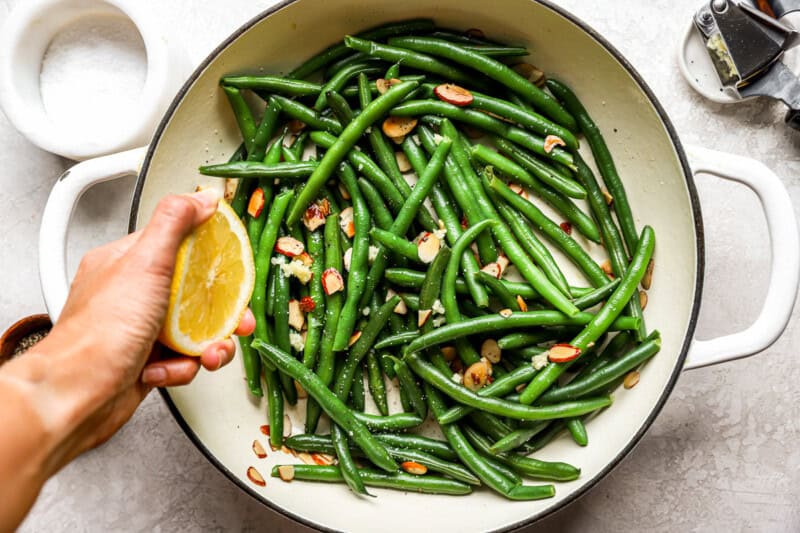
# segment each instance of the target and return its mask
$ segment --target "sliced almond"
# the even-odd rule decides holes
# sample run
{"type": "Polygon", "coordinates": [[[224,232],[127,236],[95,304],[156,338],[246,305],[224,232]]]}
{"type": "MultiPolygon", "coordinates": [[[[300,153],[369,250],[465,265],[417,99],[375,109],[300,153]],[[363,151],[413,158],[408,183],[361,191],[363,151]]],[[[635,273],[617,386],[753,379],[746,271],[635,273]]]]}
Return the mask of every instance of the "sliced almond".
{"type": "Polygon", "coordinates": [[[345,269],[345,270],[350,271],[351,264],[352,262],[352,258],[353,248],[348,248],[343,255],[343,265],[345,269]]]}
{"type": "Polygon", "coordinates": [[[413,461],[406,461],[401,464],[401,468],[406,472],[410,474],[417,475],[422,475],[426,474],[428,470],[426,466],[413,461]]]}
{"type": "Polygon", "coordinates": [[[571,361],[580,356],[581,350],[577,347],[567,344],[557,344],[548,349],[548,361],[555,363],[563,363],[571,361]]]}
{"type": "Polygon", "coordinates": [[[507,268],[510,264],[510,261],[507,256],[502,253],[498,255],[496,262],[500,268],[500,278],[504,274],[507,268]]]}
{"type": "Polygon", "coordinates": [[[297,381],[295,379],[293,382],[297,393],[297,397],[303,399],[307,398],[308,394],[304,387],[297,381]]]}
{"type": "Polygon", "coordinates": [[[252,448],[253,451],[257,457],[262,459],[267,457],[266,451],[261,443],[257,439],[253,441],[252,448]]]}
{"type": "Polygon", "coordinates": [[[568,235],[572,235],[572,225],[570,222],[566,221],[560,224],[560,228],[568,235]]]}
{"type": "Polygon", "coordinates": [[[280,479],[286,482],[292,481],[294,478],[295,470],[293,465],[282,465],[277,468],[280,479]]]}
{"type": "Polygon", "coordinates": [[[305,251],[303,243],[293,237],[287,236],[278,238],[274,248],[276,252],[277,252],[288,257],[294,257],[299,255],[305,251]]]}
{"type": "Polygon", "coordinates": [[[430,232],[425,232],[417,243],[418,253],[419,258],[423,263],[428,264],[432,262],[440,250],[441,244],[440,239],[430,232]]]}
{"type": "Polygon", "coordinates": [[[348,347],[352,346],[354,344],[358,341],[362,334],[362,332],[360,331],[355,331],[350,337],[348,341],[348,347]]]}
{"type": "Polygon", "coordinates": [[[651,259],[647,267],[644,275],[641,281],[642,286],[645,290],[649,290],[651,286],[654,268],[654,259],[651,259]]]}
{"type": "Polygon", "coordinates": [[[647,292],[643,290],[639,292],[639,296],[640,306],[642,310],[646,310],[645,309],[648,303],[648,297],[647,292]]]}
{"type": "Polygon", "coordinates": [[[352,198],[351,197],[348,190],[340,183],[338,185],[338,189],[342,198],[346,200],[350,200],[352,198]]]}
{"type": "Polygon", "coordinates": [[[528,308],[527,304],[523,298],[522,299],[521,295],[517,295],[516,298],[517,303],[519,307],[521,312],[527,312],[528,308]]]}
{"type": "Polygon", "coordinates": [[[306,128],[306,124],[300,120],[294,119],[287,123],[287,127],[289,131],[293,134],[297,134],[306,128]]]}
{"type": "Polygon", "coordinates": [[[512,69],[520,75],[533,83],[539,87],[543,86],[546,80],[545,72],[531,64],[522,62],[512,65],[512,69]]]}
{"type": "Polygon", "coordinates": [[[506,308],[501,310],[500,309],[499,313],[502,317],[506,318],[510,317],[513,313],[514,312],[510,309],[506,308]]]}
{"type": "Polygon", "coordinates": [[[405,153],[399,151],[395,153],[395,157],[398,168],[403,174],[412,170],[412,166],[408,158],[405,153]]]}
{"type": "Polygon", "coordinates": [[[327,466],[334,465],[335,461],[334,457],[328,454],[320,453],[312,453],[311,456],[314,461],[317,465],[323,466],[327,466]]]}
{"type": "Polygon", "coordinates": [[[603,270],[606,275],[611,276],[613,275],[613,272],[611,264],[609,260],[605,260],[600,264],[600,268],[603,270]]]}
{"type": "Polygon", "coordinates": [[[501,349],[498,344],[496,340],[492,339],[487,339],[482,343],[480,352],[482,357],[484,357],[489,361],[494,364],[498,363],[501,359],[501,349]]]}
{"type": "Polygon", "coordinates": [[[283,444],[280,448],[281,452],[287,455],[291,455],[295,457],[297,456],[297,452],[295,450],[291,449],[284,445],[283,444]]]}
{"type": "Polygon", "coordinates": [[[318,464],[314,460],[311,454],[310,454],[306,452],[300,452],[297,456],[304,464],[309,465],[314,465],[318,464]]]}
{"type": "Polygon", "coordinates": [[[378,91],[381,95],[386,93],[389,90],[390,86],[389,81],[383,78],[380,78],[376,80],[376,87],[378,91]]]}
{"type": "Polygon", "coordinates": [[[259,427],[261,433],[267,436],[271,435],[270,434],[270,426],[268,425],[261,425],[260,428],[259,427]]]}
{"type": "Polygon", "coordinates": [[[324,271],[321,279],[324,291],[329,296],[344,289],[344,281],[340,273],[334,268],[329,268],[324,271]]]}
{"type": "Polygon", "coordinates": [[[529,196],[526,190],[521,186],[515,183],[511,183],[510,185],[509,183],[509,188],[514,192],[525,199],[529,199],[529,196]]]}
{"type": "Polygon", "coordinates": [[[442,101],[458,106],[467,106],[473,102],[474,98],[471,92],[464,88],[451,83],[445,83],[437,86],[434,90],[434,94],[442,101]]]}
{"type": "Polygon", "coordinates": [[[235,178],[228,178],[225,180],[225,184],[223,197],[226,202],[231,203],[233,200],[240,180],[235,178]]]}
{"type": "Polygon", "coordinates": [[[313,262],[313,258],[306,252],[303,252],[296,257],[296,260],[299,260],[304,266],[308,267],[312,266],[313,262]]]}
{"type": "Polygon", "coordinates": [[[640,380],[640,374],[637,370],[633,370],[626,375],[623,381],[624,389],[630,389],[637,385],[640,380]]]}
{"type": "Polygon", "coordinates": [[[428,309],[424,310],[419,310],[418,313],[418,327],[422,327],[428,320],[431,316],[432,315],[432,311],[431,309],[428,309]]]}
{"type": "Polygon", "coordinates": [[[247,470],[247,476],[250,481],[259,486],[264,487],[266,483],[264,478],[257,469],[251,466],[247,470]]]}
{"type": "Polygon", "coordinates": [[[265,198],[263,189],[260,186],[253,191],[251,195],[248,203],[247,212],[252,218],[258,218],[262,212],[264,208],[265,204],[265,198]]]}
{"type": "Polygon", "coordinates": [[[455,347],[451,346],[444,346],[440,350],[445,361],[450,362],[456,358],[457,354],[455,347]]]}
{"type": "Polygon", "coordinates": [[[300,307],[300,301],[293,299],[288,302],[288,324],[297,331],[301,331],[305,323],[305,315],[300,307]]]}
{"type": "Polygon", "coordinates": [[[515,391],[518,393],[521,393],[527,388],[528,384],[529,383],[521,383],[515,387],[515,391]]]}
{"type": "Polygon", "coordinates": [[[401,299],[399,303],[397,304],[393,310],[393,312],[399,315],[405,315],[408,313],[408,309],[407,305],[404,300],[401,299]]]}
{"type": "Polygon", "coordinates": [[[352,207],[347,207],[340,212],[339,217],[339,221],[340,227],[345,234],[349,238],[353,238],[355,234],[354,216],[354,212],[352,207]]]}
{"type": "Polygon", "coordinates": [[[465,371],[463,381],[464,386],[473,391],[477,391],[485,386],[489,377],[489,366],[482,360],[473,364],[465,371]]]}
{"type": "Polygon", "coordinates": [[[500,279],[502,275],[502,270],[500,266],[497,262],[493,262],[489,263],[482,268],[481,267],[481,271],[487,273],[495,278],[500,279]]]}
{"type": "Polygon", "coordinates": [[[604,188],[603,188],[601,192],[602,192],[604,198],[607,204],[610,205],[612,204],[614,200],[613,196],[609,193],[609,191],[604,188]]]}
{"type": "Polygon", "coordinates": [[[286,438],[290,437],[292,434],[292,424],[291,420],[289,416],[285,414],[284,416],[283,427],[283,437],[286,438]]]}
{"type": "Polygon", "coordinates": [[[397,138],[404,137],[412,132],[416,126],[418,122],[417,118],[413,117],[394,116],[390,116],[383,122],[382,127],[383,132],[390,138],[397,138]]]}
{"type": "Polygon", "coordinates": [[[322,199],[321,201],[312,203],[306,210],[303,217],[303,222],[309,231],[314,231],[325,223],[326,218],[330,212],[330,205],[327,199],[322,199]]]}
{"type": "Polygon", "coordinates": [[[566,146],[565,141],[559,137],[555,135],[547,135],[544,141],[544,149],[545,153],[549,154],[554,149],[558,146],[566,146]]]}

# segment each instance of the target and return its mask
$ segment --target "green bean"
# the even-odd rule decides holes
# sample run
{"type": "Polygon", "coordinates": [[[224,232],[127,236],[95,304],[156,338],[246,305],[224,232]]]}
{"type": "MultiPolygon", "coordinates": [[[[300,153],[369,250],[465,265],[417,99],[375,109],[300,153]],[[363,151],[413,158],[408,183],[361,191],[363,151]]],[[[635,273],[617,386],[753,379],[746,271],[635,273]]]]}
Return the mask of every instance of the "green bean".
{"type": "Polygon", "coordinates": [[[364,384],[363,365],[362,368],[356,369],[356,371],[351,389],[350,400],[352,407],[357,411],[364,412],[365,408],[365,395],[364,384]]]}
{"type": "MultiPolygon", "coordinates": [[[[519,473],[525,476],[539,479],[561,481],[570,481],[578,478],[580,474],[580,469],[564,462],[547,462],[511,453],[494,454],[495,459],[509,466],[519,473]]],[[[490,454],[489,442],[476,431],[468,427],[464,427],[464,433],[477,450],[485,454],[490,454]]]]}
{"type": "Polygon", "coordinates": [[[308,393],[312,397],[319,403],[332,420],[342,428],[376,466],[389,472],[397,471],[397,466],[384,447],[371,434],[367,427],[357,419],[354,414],[318,377],[290,355],[275,347],[265,343],[259,339],[255,339],[252,346],[272,362],[276,366],[299,382],[308,393]]]}
{"type": "MultiPolygon", "coordinates": [[[[345,57],[333,63],[325,69],[324,79],[329,79],[335,75],[340,70],[345,67],[354,63],[367,61],[371,59],[368,55],[360,52],[356,52],[345,57]]],[[[377,62],[376,60],[372,59],[372,60],[377,62]]]]}
{"type": "MultiPolygon", "coordinates": [[[[287,353],[292,353],[292,347],[289,338],[288,311],[290,291],[289,278],[284,273],[281,268],[275,268],[276,284],[274,311],[274,342],[277,347],[287,353]]],[[[290,378],[285,373],[280,372],[279,377],[286,401],[291,405],[295,405],[297,400],[297,392],[290,378]]]]}
{"type": "Polygon", "coordinates": [[[238,125],[248,154],[254,152],[254,146],[256,130],[256,124],[252,113],[240,90],[236,88],[227,86],[222,86],[222,90],[226,94],[235,118],[238,125]]]}
{"type": "MultiPolygon", "coordinates": [[[[316,373],[320,380],[326,387],[330,385],[334,377],[335,355],[333,348],[333,341],[337,330],[342,304],[342,292],[336,292],[325,296],[325,317],[316,373]]],[[[342,255],[339,236],[339,217],[338,214],[327,216],[324,230],[325,264],[325,269],[333,269],[342,272],[342,255]]],[[[321,412],[321,408],[314,398],[308,397],[305,430],[310,433],[315,430],[321,412]]]]}
{"type": "Polygon", "coordinates": [[[409,37],[393,37],[388,40],[390,45],[409,49],[442,57],[481,72],[489,78],[505,86],[540,110],[546,115],[568,129],[575,130],[577,125],[575,119],[559,104],[557,100],[501,62],[456,44],[440,39],[425,37],[407,36],[409,37]]]}
{"type": "MultiPolygon", "coordinates": [[[[533,179],[533,184],[529,187],[539,196],[560,213],[579,231],[593,242],[600,243],[600,233],[594,221],[582,211],[569,199],[557,192],[537,181],[533,179]]],[[[512,143],[502,138],[496,136],[492,139],[500,151],[510,156],[518,164],[541,180],[545,174],[552,173],[552,169],[528,154],[512,143]]]]}
{"type": "Polygon", "coordinates": [[[619,277],[594,290],[576,299],[572,302],[580,309],[588,309],[601,302],[611,295],[620,282],[619,277]]]}
{"type": "Polygon", "coordinates": [[[492,414],[477,410],[473,410],[469,415],[470,421],[474,426],[493,438],[498,439],[511,432],[512,430],[511,426],[500,418],[492,414]]]}
{"type": "Polygon", "coordinates": [[[332,173],[347,154],[353,147],[366,129],[393,107],[406,95],[419,85],[414,82],[405,82],[392,86],[386,93],[375,100],[368,106],[347,126],[334,144],[327,152],[302,189],[287,218],[287,224],[291,226],[299,221],[307,206],[318,194],[320,188],[325,184],[332,173]]]}
{"type": "Polygon", "coordinates": [[[529,444],[530,449],[533,451],[537,451],[543,448],[558,436],[566,427],[567,421],[565,420],[556,420],[558,421],[553,421],[547,429],[536,436],[529,444]]]}
{"type": "Polygon", "coordinates": [[[417,245],[403,237],[396,234],[390,231],[386,231],[379,228],[373,228],[370,232],[370,236],[377,242],[396,254],[416,262],[420,262],[417,245]]]}
{"type": "Polygon", "coordinates": [[[503,307],[510,309],[515,312],[522,311],[516,298],[495,275],[484,272],[479,272],[478,275],[480,280],[498,299],[503,307]]]}
{"type": "Polygon", "coordinates": [[[438,75],[445,79],[458,83],[473,85],[484,85],[479,83],[471,76],[460,70],[428,55],[413,52],[409,50],[350,36],[346,36],[343,41],[348,48],[362,52],[389,62],[400,62],[407,67],[438,75]]]}
{"type": "Polygon", "coordinates": [[[469,46],[504,46],[503,43],[488,40],[485,37],[481,38],[456,29],[438,28],[426,34],[429,36],[469,46]]]}
{"type": "MultiPolygon", "coordinates": [[[[573,295],[565,277],[551,253],[536,236],[529,225],[511,208],[495,197],[493,199],[496,203],[495,207],[507,224],[523,249],[538,265],[547,278],[563,293],[569,296],[573,295]]],[[[487,168],[486,173],[489,173],[487,168]]]]}
{"type": "Polygon", "coordinates": [[[568,234],[558,225],[541,212],[535,205],[514,192],[504,183],[490,173],[490,177],[484,176],[484,186],[498,194],[516,210],[527,218],[553,243],[567,255],[581,270],[595,287],[601,287],[609,283],[607,275],[585,250],[568,234]]]}
{"type": "Polygon", "coordinates": [[[270,178],[296,181],[309,176],[318,168],[319,164],[313,161],[294,163],[287,163],[267,164],[256,161],[241,161],[243,162],[227,163],[200,167],[199,172],[204,175],[218,177],[257,178],[263,179],[270,178]]]}
{"type": "MultiPolygon", "coordinates": [[[[480,389],[477,394],[482,397],[501,397],[515,390],[518,385],[529,382],[537,371],[529,364],[520,367],[480,389]]],[[[440,418],[441,423],[450,423],[455,422],[473,411],[473,409],[465,406],[455,406],[443,414],[440,418]]]]}
{"type": "Polygon", "coordinates": [[[267,289],[267,293],[265,305],[265,314],[270,317],[274,317],[274,308],[276,297],[275,298],[276,284],[276,269],[272,269],[269,275],[269,283],[267,289]]]}
{"type": "Polygon", "coordinates": [[[401,431],[419,426],[423,423],[423,419],[412,413],[398,413],[385,416],[380,416],[354,411],[354,416],[372,431],[401,431]]]}
{"type": "MultiPolygon", "coordinates": [[[[392,284],[411,289],[417,289],[421,287],[425,276],[423,272],[402,268],[388,268],[385,272],[385,279],[392,284]]],[[[512,282],[505,280],[499,280],[514,294],[518,294],[527,299],[539,299],[539,294],[531,286],[526,283],[512,282]]],[[[466,282],[463,278],[457,278],[455,284],[456,293],[464,295],[469,294],[469,289],[466,282]]],[[[575,287],[571,288],[574,294],[575,287]]]]}
{"type": "Polygon", "coordinates": [[[523,168],[507,158],[483,145],[474,145],[471,151],[473,157],[486,164],[494,166],[502,172],[511,176],[516,181],[525,186],[538,189],[542,186],[537,182],[537,178],[560,193],[572,198],[582,199],[586,197],[586,191],[571,179],[567,179],[554,173],[548,174],[542,173],[534,177],[523,168]]]}
{"type": "MultiPolygon", "coordinates": [[[[359,97],[359,89],[357,85],[351,85],[346,87],[340,91],[343,97],[350,99],[355,99],[359,97]]],[[[402,81],[414,81],[420,83],[424,82],[426,79],[426,75],[403,75],[398,78],[402,81]]],[[[369,88],[371,96],[375,96],[380,94],[375,84],[371,83],[369,88]]],[[[411,99],[416,97],[420,88],[419,87],[406,96],[405,99],[411,99]]]]}
{"type": "Polygon", "coordinates": [[[239,76],[225,76],[220,80],[220,84],[224,86],[234,87],[238,89],[245,89],[265,91],[272,93],[277,93],[292,96],[306,96],[319,94],[322,87],[318,84],[306,81],[289,79],[277,76],[261,75],[257,76],[251,75],[243,75],[239,76]]]}
{"type": "Polygon", "coordinates": [[[250,348],[249,343],[252,342],[252,336],[246,337],[239,337],[239,344],[241,349],[244,368],[249,391],[254,397],[263,397],[263,392],[261,385],[261,367],[260,360],[257,354],[250,348]]]}
{"type": "Polygon", "coordinates": [[[324,239],[322,231],[307,231],[308,252],[313,261],[311,266],[312,276],[309,282],[310,288],[310,297],[314,304],[314,308],[309,314],[307,335],[303,352],[303,363],[307,367],[312,369],[315,365],[325,320],[325,297],[321,281],[324,270],[324,239]]]}
{"type": "Polygon", "coordinates": [[[528,50],[523,47],[495,46],[484,45],[465,45],[464,48],[488,57],[516,57],[528,55],[528,50]]]}
{"type": "Polygon", "coordinates": [[[512,451],[524,445],[536,435],[546,429],[548,421],[536,421],[535,425],[529,428],[527,427],[520,428],[508,434],[491,445],[489,449],[490,453],[499,454],[512,451]]]}
{"type": "Polygon", "coordinates": [[[368,374],[368,385],[373,401],[381,415],[386,416],[389,414],[388,403],[382,369],[379,364],[377,356],[374,351],[369,351],[366,357],[366,363],[368,374]]]}
{"type": "Polygon", "coordinates": [[[427,404],[417,383],[413,375],[407,365],[401,360],[396,358],[392,358],[394,365],[394,370],[401,386],[406,393],[408,399],[415,413],[423,420],[427,415],[427,404]]]}
{"type": "Polygon", "coordinates": [[[334,114],[338,119],[342,126],[347,126],[352,121],[355,116],[355,113],[345,98],[338,91],[329,91],[327,94],[328,104],[332,109],[334,114]]]}
{"type": "Polygon", "coordinates": [[[539,407],[532,407],[495,398],[479,396],[462,385],[454,383],[449,376],[445,375],[421,358],[419,354],[406,352],[404,359],[411,369],[426,382],[438,389],[460,403],[497,415],[522,420],[544,420],[562,418],[581,415],[603,408],[611,404],[611,398],[606,396],[539,407]]]}
{"type": "Polygon", "coordinates": [[[565,334],[569,334],[576,331],[574,329],[562,328],[544,328],[539,331],[531,332],[516,332],[508,334],[498,339],[498,346],[504,350],[508,349],[511,350],[530,346],[562,338],[565,334]]]}
{"type": "MultiPolygon", "coordinates": [[[[655,245],[655,234],[651,227],[645,226],[630,265],[617,288],[601,309],[584,328],[570,343],[581,351],[585,350],[609,329],[609,325],[621,314],[623,308],[634,294],[652,256],[655,245]]],[[[572,363],[549,364],[541,373],[537,374],[522,394],[520,400],[524,404],[531,404],[548,389],[572,363]]],[[[420,342],[421,338],[414,342],[420,342]]]]}
{"type": "Polygon", "coordinates": [[[367,203],[376,225],[380,230],[388,230],[393,222],[392,216],[379,192],[372,183],[364,178],[359,178],[358,184],[367,203]]]}
{"type": "MultiPolygon", "coordinates": [[[[349,161],[356,169],[360,173],[370,180],[379,190],[392,212],[397,213],[402,206],[404,199],[400,192],[389,178],[372,159],[364,153],[358,150],[350,150],[346,156],[349,161]]],[[[323,148],[329,149],[337,142],[337,138],[325,132],[311,132],[311,138],[315,143],[323,148]]]]}
{"type": "Polygon", "coordinates": [[[566,426],[576,444],[583,447],[588,446],[588,436],[586,428],[581,419],[577,417],[567,419],[566,426]]]}
{"type": "Polygon", "coordinates": [[[443,117],[470,125],[503,137],[533,151],[545,158],[562,163],[570,167],[574,166],[572,154],[560,148],[555,148],[549,151],[545,150],[545,140],[524,130],[508,124],[492,117],[480,111],[456,106],[443,101],[431,100],[407,100],[391,109],[390,114],[394,116],[427,116],[443,117]]]}
{"type": "MultiPolygon", "coordinates": [[[[359,474],[366,485],[375,487],[421,493],[452,495],[465,495],[471,493],[471,485],[456,480],[434,476],[420,476],[403,473],[386,474],[372,470],[360,469],[359,474]]],[[[336,466],[292,465],[293,471],[293,480],[328,482],[340,482],[344,479],[340,468],[336,466]]],[[[279,477],[279,466],[274,466],[272,472],[273,477],[279,477]]]]}
{"type": "Polygon", "coordinates": [[[340,351],[345,349],[352,334],[361,306],[362,297],[367,284],[370,219],[369,210],[357,184],[357,179],[353,169],[348,163],[342,162],[339,167],[338,175],[349,193],[353,203],[355,232],[351,262],[347,278],[345,302],[340,317],[334,342],[334,351],[340,351]]]}
{"type": "MultiPolygon", "coordinates": [[[[245,212],[250,195],[250,183],[246,180],[238,180],[237,188],[234,197],[231,201],[230,204],[235,213],[241,218],[245,212]]],[[[246,158],[246,151],[244,143],[242,143],[227,162],[231,163],[240,161],[246,158]]]]}
{"type": "Polygon", "coordinates": [[[385,73],[384,78],[388,80],[398,78],[400,74],[400,68],[401,64],[400,62],[396,62],[389,67],[385,73]]]}
{"type": "Polygon", "coordinates": [[[373,496],[366,489],[361,473],[352,456],[349,447],[347,436],[339,426],[334,424],[331,428],[331,434],[333,447],[338,461],[338,469],[342,478],[348,486],[355,494],[367,496],[373,496]]]}
{"type": "Polygon", "coordinates": [[[583,105],[571,89],[564,84],[556,80],[549,79],[546,84],[556,97],[561,100],[575,117],[581,130],[586,137],[609,192],[613,198],[613,207],[616,213],[622,234],[630,254],[636,249],[639,236],[635,224],[625,189],[617,170],[615,163],[601,132],[583,105]]]}
{"type": "Polygon", "coordinates": [[[321,115],[319,111],[308,107],[296,101],[277,95],[270,97],[279,103],[283,112],[292,118],[310,126],[311,128],[330,132],[331,134],[338,135],[342,133],[342,124],[334,119],[327,117],[321,115]]]}
{"type": "Polygon", "coordinates": [[[375,349],[380,350],[391,347],[397,346],[401,346],[406,344],[420,335],[419,331],[405,331],[400,333],[386,337],[375,344],[375,349]]]}
{"type": "MultiPolygon", "coordinates": [[[[357,34],[360,38],[379,40],[395,35],[401,35],[418,31],[428,31],[434,27],[433,21],[426,19],[416,19],[397,23],[391,23],[357,34]]],[[[342,57],[347,55],[350,51],[343,43],[339,43],[326,49],[311,58],[289,73],[286,77],[298,79],[306,77],[342,57]]]]}
{"type": "Polygon", "coordinates": [[[418,435],[405,433],[387,433],[385,434],[376,434],[375,437],[382,442],[394,448],[401,448],[417,450],[433,455],[446,461],[454,461],[459,458],[447,442],[418,435]]]}
{"type": "Polygon", "coordinates": [[[303,131],[297,136],[295,138],[291,146],[290,151],[292,153],[293,157],[296,162],[301,162],[303,158],[305,147],[306,142],[309,137],[309,131],[303,131]]]}
{"type": "Polygon", "coordinates": [[[327,98],[326,93],[330,91],[338,91],[343,88],[349,79],[361,73],[366,74],[378,74],[382,70],[380,66],[370,61],[365,61],[348,64],[335,73],[324,85],[314,105],[314,109],[321,111],[327,107],[327,98]]]}
{"type": "MultiPolygon", "coordinates": [[[[265,370],[264,374],[268,395],[268,419],[270,430],[269,440],[272,446],[276,448],[281,448],[283,440],[284,406],[283,402],[282,389],[277,370],[265,370]]],[[[258,342],[255,338],[253,342],[258,342]]],[[[269,363],[270,367],[273,364],[269,363]]]]}

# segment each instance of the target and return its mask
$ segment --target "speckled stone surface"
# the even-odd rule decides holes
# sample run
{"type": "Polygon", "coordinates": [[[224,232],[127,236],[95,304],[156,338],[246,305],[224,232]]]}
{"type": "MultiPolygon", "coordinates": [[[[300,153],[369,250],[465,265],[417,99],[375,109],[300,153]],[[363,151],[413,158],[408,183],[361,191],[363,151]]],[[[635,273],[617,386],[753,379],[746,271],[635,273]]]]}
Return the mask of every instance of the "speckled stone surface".
{"type": "MultiPolygon", "coordinates": [[[[757,357],[684,374],[655,425],[629,457],[587,496],[529,531],[800,531],[800,391],[800,366],[796,347],[800,342],[800,329],[795,320],[772,348],[757,357]]],[[[181,432],[156,394],[148,398],[128,425],[106,445],[78,459],[48,483],[22,531],[200,531],[259,530],[298,532],[306,529],[265,508],[241,492],[210,465],[181,432]]],[[[632,62],[657,94],[684,141],[761,159],[782,177],[797,208],[800,204],[800,135],[782,125],[783,108],[765,100],[729,108],[705,102],[691,91],[678,74],[674,49],[698,4],[693,0],[652,0],[648,2],[561,0],[562,4],[608,38],[632,62]]],[[[698,181],[707,232],[707,272],[705,293],[698,332],[703,339],[741,329],[752,321],[760,308],[770,260],[765,236],[766,226],[754,195],[744,188],[702,176],[698,181]]],[[[44,311],[37,276],[36,242],[41,210],[51,185],[70,162],[38,150],[19,135],[0,112],[0,241],[4,252],[0,257],[4,286],[0,294],[0,329],[24,314],[44,311]]],[[[189,1],[139,0],[157,10],[196,61],[245,20],[273,3],[265,0],[189,1]]],[[[133,182],[131,178],[94,187],[79,203],[70,234],[70,264],[74,266],[86,249],[124,234],[133,182]]],[[[26,0],[0,0],[0,23],[16,4],[26,0]]]]}

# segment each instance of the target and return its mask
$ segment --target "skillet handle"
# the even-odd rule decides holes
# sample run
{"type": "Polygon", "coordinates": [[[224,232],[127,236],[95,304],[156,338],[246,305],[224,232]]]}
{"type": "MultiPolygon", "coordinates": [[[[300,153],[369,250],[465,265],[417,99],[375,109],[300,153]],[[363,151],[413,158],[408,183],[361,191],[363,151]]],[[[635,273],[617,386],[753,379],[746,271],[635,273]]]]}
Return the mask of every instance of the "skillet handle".
{"type": "Polygon", "coordinates": [[[57,320],[66,301],[70,285],[66,263],[66,248],[68,228],[73,211],[82,194],[94,185],[103,182],[138,173],[148,148],[144,147],[84,161],[70,168],[58,179],[50,194],[43,213],[39,239],[39,272],[41,285],[46,307],[54,324],[57,320]]]}
{"type": "Polygon", "coordinates": [[[764,304],[756,320],[746,329],[737,333],[703,341],[693,340],[684,369],[698,368],[749,356],[764,350],[777,340],[784,331],[792,313],[800,279],[800,242],[796,217],[788,192],[779,178],[761,162],[740,156],[689,145],[687,151],[694,174],[705,173],[744,184],[756,193],[765,214],[771,246],[771,268],[769,284],[764,304]]]}

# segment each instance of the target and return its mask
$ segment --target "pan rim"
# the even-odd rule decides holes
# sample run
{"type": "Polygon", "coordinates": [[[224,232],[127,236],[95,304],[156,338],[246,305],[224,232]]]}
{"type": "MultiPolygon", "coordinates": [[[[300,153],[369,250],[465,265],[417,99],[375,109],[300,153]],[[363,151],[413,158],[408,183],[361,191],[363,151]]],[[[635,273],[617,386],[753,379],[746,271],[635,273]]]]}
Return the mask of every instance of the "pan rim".
{"type": "MultiPolygon", "coordinates": [[[[632,436],[627,444],[606,466],[574,492],[556,505],[527,518],[492,530],[496,532],[516,531],[547,518],[571,505],[591,490],[626,458],[640,442],[662,410],[673,390],[682,371],[696,328],[704,284],[705,262],[704,231],[700,202],[693,176],[685,151],[674,126],[653,91],[638,72],[619,50],[588,24],[572,13],[548,0],[532,0],[564,18],[585,32],[599,45],[612,55],[644,93],[656,112],[670,139],[682,168],[694,219],[696,251],[696,268],[695,291],[688,325],[680,353],[667,383],[653,408],[645,421],[632,436]]],[[[283,0],[255,16],[234,31],[201,62],[182,86],[164,114],[153,136],[136,182],[131,208],[128,231],[132,233],[136,230],[140,200],[149,167],[158,142],[181,102],[205,69],[231,44],[261,21],[298,0],[283,0]]],[[[274,503],[247,485],[212,453],[185,420],[166,389],[160,388],[159,392],[176,422],[190,440],[212,465],[247,494],[260,503],[298,523],[319,531],[330,532],[337,531],[303,517],[274,503]]]]}

